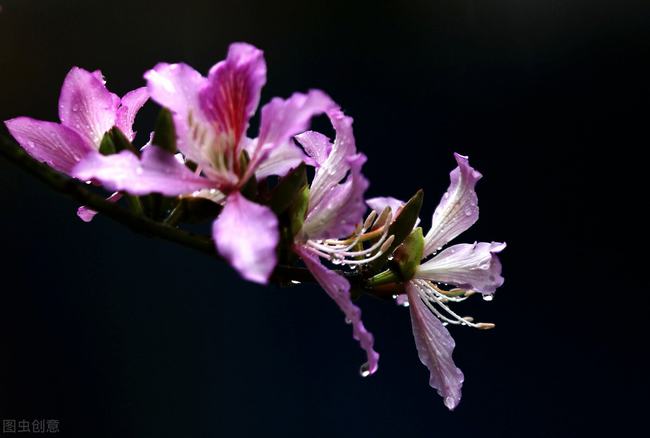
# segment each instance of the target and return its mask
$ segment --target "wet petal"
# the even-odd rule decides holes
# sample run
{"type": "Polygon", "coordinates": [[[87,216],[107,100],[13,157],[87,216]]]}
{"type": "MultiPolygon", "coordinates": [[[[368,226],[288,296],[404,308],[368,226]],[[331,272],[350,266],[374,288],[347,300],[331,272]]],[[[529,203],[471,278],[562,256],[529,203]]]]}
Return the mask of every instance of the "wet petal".
{"type": "Polygon", "coordinates": [[[67,75],[62,86],[59,102],[59,114],[62,124],[76,131],[83,136],[98,149],[104,134],[115,125],[117,110],[120,100],[116,95],[108,91],[100,78],[101,72],[93,73],[74,66],[67,75]]]}
{"type": "Polygon", "coordinates": [[[434,213],[431,228],[425,237],[424,257],[433,253],[473,225],[478,219],[479,210],[477,197],[474,189],[477,181],[483,176],[469,165],[468,158],[456,153],[454,155],[458,165],[450,174],[451,183],[447,191],[444,195],[434,213]]]}
{"type": "Polygon", "coordinates": [[[133,123],[138,112],[150,97],[146,87],[142,87],[131,91],[122,97],[120,106],[117,111],[116,126],[132,141],[135,136],[133,129],[133,123]]]}
{"type": "Polygon", "coordinates": [[[251,45],[244,43],[232,43],[229,48],[227,58],[213,66],[209,72],[207,85],[200,93],[199,100],[205,115],[219,135],[224,134],[232,143],[230,147],[237,147],[245,132],[250,118],[254,113],[259,103],[261,90],[266,81],[266,66],[262,51],[251,45]]]}
{"type": "Polygon", "coordinates": [[[323,134],[313,131],[307,131],[300,134],[295,137],[297,141],[301,144],[308,156],[312,158],[316,166],[319,167],[325,163],[332,149],[332,145],[329,139],[323,134]]]}
{"type": "Polygon", "coordinates": [[[63,173],[70,174],[74,166],[87,154],[94,151],[93,145],[85,138],[81,136],[75,131],[57,123],[41,121],[25,117],[19,117],[5,122],[10,133],[29,155],[63,173]]]}
{"type": "Polygon", "coordinates": [[[445,406],[452,411],[461,400],[461,390],[464,379],[463,372],[453,363],[452,354],[455,347],[455,342],[442,322],[432,314],[420,297],[417,288],[412,282],[408,282],[406,288],[408,299],[414,339],[420,360],[430,371],[430,378],[429,383],[432,388],[436,389],[439,395],[443,397],[445,406]]]}
{"type": "Polygon", "coordinates": [[[207,130],[207,123],[199,104],[199,91],[207,85],[207,79],[198,72],[188,65],[183,63],[175,64],[160,63],[150,70],[146,72],[144,76],[147,81],[148,92],[153,100],[173,112],[177,138],[177,146],[188,158],[198,163],[202,162],[203,158],[200,147],[192,137],[192,131],[207,130]]]}
{"type": "Polygon", "coordinates": [[[257,204],[248,200],[238,192],[233,192],[226,200],[225,206],[213,225],[212,231],[217,250],[240,274],[243,278],[257,283],[266,284],[277,263],[276,248],[279,241],[278,221],[275,215],[268,207],[257,204]]]}
{"type": "Polygon", "coordinates": [[[90,154],[73,169],[73,176],[83,180],[94,180],[99,182],[108,189],[115,191],[124,191],[136,195],[144,195],[152,193],[160,193],[164,195],[171,196],[186,194],[205,188],[209,188],[214,184],[210,180],[197,176],[189,169],[182,164],[171,154],[155,146],[146,147],[140,159],[129,151],[123,151],[118,154],[106,156],[96,153],[90,154]]]}
{"type": "Polygon", "coordinates": [[[336,303],[352,326],[353,332],[353,338],[359,342],[361,346],[365,351],[367,356],[367,369],[368,373],[372,374],[376,372],[378,368],[379,355],[374,349],[374,338],[372,334],[366,330],[361,319],[361,311],[352,301],[350,295],[350,285],[347,279],[322,265],[317,256],[307,248],[300,246],[296,246],[295,250],[300,256],[309,270],[321,286],[326,292],[336,303]]]}
{"type": "Polygon", "coordinates": [[[306,130],[312,117],[324,113],[334,105],[331,99],[324,92],[317,90],[311,90],[307,94],[295,93],[287,99],[274,98],[261,109],[260,131],[255,148],[252,152],[247,177],[249,177],[274,149],[288,142],[291,137],[306,130]]]}
{"type": "MultiPolygon", "coordinates": [[[[261,162],[255,173],[256,177],[260,180],[272,175],[285,176],[290,170],[295,168],[307,158],[300,148],[293,143],[293,141],[289,141],[272,150],[265,160],[261,162]]],[[[254,142],[250,143],[254,146],[254,142]]]]}
{"type": "Polygon", "coordinates": [[[471,289],[486,294],[491,294],[505,282],[501,274],[501,264],[496,254],[505,248],[507,244],[494,242],[490,243],[482,242],[471,244],[460,244],[449,247],[420,266],[415,277],[440,282],[449,283],[465,289],[471,289]]]}
{"type": "Polygon", "coordinates": [[[356,147],[352,129],[353,118],[344,115],[339,109],[333,109],[327,112],[331,122],[336,132],[336,137],[334,143],[331,147],[330,152],[326,159],[317,170],[310,188],[310,205],[314,205],[318,204],[328,191],[342,180],[345,176],[350,168],[349,158],[356,154],[356,147]]]}
{"type": "Polygon", "coordinates": [[[346,159],[350,174],[344,182],[331,187],[317,203],[313,202],[310,195],[308,212],[303,225],[302,232],[305,237],[313,239],[320,239],[335,238],[348,235],[353,232],[366,210],[366,207],[363,196],[368,186],[368,182],[361,172],[361,168],[366,160],[365,154],[357,154],[346,159]]]}

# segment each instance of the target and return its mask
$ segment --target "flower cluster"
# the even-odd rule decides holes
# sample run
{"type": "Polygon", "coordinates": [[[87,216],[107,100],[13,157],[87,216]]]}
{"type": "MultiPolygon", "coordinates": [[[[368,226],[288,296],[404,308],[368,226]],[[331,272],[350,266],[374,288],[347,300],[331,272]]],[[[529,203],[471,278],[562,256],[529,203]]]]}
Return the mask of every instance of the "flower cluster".
{"type": "MultiPolygon", "coordinates": [[[[226,59],[215,64],[205,77],[187,64],[159,64],[145,73],[146,86],[119,97],[107,90],[102,74],[74,67],[64,80],[59,102],[59,124],[22,117],[5,121],[6,127],[28,154],[62,173],[113,192],[107,200],[118,203],[124,197],[135,213],[177,228],[198,218],[210,220],[215,251],[246,279],[263,285],[270,282],[276,267],[302,264],[340,308],[367,357],[360,371],[363,377],[377,372],[379,356],[374,347],[374,338],[361,321],[361,311],[353,300],[362,292],[390,298],[410,309],[413,332],[420,360],[430,370],[430,385],[437,390],[450,410],[460,401],[463,375],[451,359],[455,344],[446,327],[451,324],[487,329],[494,325],[459,316],[450,305],[479,292],[487,301],[503,282],[498,254],[506,245],[501,243],[458,244],[441,249],[479,219],[475,185],[482,175],[471,167],[467,157],[455,154],[457,166],[451,173],[451,184],[434,212],[430,229],[425,235],[418,226],[422,195],[421,190],[406,203],[390,197],[365,199],[368,182],[361,172],[367,157],[356,149],[351,120],[327,94],[318,90],[272,99],[261,108],[257,136],[249,132],[249,121],[258,108],[261,90],[266,81],[266,65],[262,51],[246,43],[231,44],[226,59]],[[155,129],[144,147],[135,147],[133,125],[137,113],[149,98],[162,107],[155,129]],[[336,135],[333,141],[325,135],[309,129],[313,117],[327,116],[336,135]]],[[[97,212],[81,206],[78,215],[89,222],[97,212]]]]}

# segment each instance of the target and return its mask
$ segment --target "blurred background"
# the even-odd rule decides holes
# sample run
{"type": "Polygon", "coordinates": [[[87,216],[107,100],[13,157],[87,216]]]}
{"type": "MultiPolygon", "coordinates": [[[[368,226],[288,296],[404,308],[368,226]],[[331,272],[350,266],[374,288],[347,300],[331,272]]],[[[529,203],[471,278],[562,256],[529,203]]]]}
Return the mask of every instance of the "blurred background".
{"type": "MultiPolygon", "coordinates": [[[[76,205],[0,158],[0,278],[0,419],[59,419],[61,436],[132,437],[353,437],[433,436],[538,437],[608,436],[647,427],[647,232],[644,151],[647,147],[650,2],[644,1],[554,0],[416,0],[408,2],[298,1],[179,1],[0,0],[0,120],[22,115],[55,121],[60,84],[72,65],[103,70],[109,89],[119,94],[143,85],[142,74],[159,61],[185,61],[204,73],[224,56],[230,41],[248,41],[265,50],[269,77],[261,101],[310,88],[324,88],[353,118],[358,147],[370,157],[364,171],[372,183],[367,196],[391,195],[403,199],[424,187],[423,225],[429,227],[431,214],[447,185],[455,151],[468,155],[484,176],[478,187],[482,218],[458,242],[505,240],[509,246],[502,256],[506,281],[491,303],[470,299],[459,311],[498,325],[489,333],[456,326],[451,331],[457,343],[454,358],[466,377],[461,405],[451,414],[428,384],[428,372],[417,359],[407,309],[366,297],[359,302],[382,357],[378,374],[363,380],[357,370],[364,358],[339,310],[317,286],[303,285],[286,289],[246,284],[229,267],[188,249],[137,235],[99,215],[90,225],[76,219],[76,205]]],[[[136,121],[140,142],[147,136],[158,108],[149,102],[136,121]]]]}

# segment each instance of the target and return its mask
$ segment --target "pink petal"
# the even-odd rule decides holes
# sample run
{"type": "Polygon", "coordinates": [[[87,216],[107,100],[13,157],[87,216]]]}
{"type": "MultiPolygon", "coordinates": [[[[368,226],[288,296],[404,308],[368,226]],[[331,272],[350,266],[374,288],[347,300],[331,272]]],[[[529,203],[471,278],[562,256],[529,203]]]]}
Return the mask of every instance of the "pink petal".
{"type": "Polygon", "coordinates": [[[62,124],[76,131],[86,138],[97,150],[104,134],[115,125],[117,109],[120,101],[118,97],[107,90],[102,80],[98,78],[102,74],[98,72],[93,73],[74,66],[67,75],[62,86],[59,102],[59,114],[62,124]]]}
{"type": "Polygon", "coordinates": [[[201,150],[192,138],[190,122],[204,129],[207,123],[199,104],[199,91],[207,85],[207,79],[187,64],[172,64],[160,63],[151,70],[147,71],[144,76],[147,81],[148,90],[152,100],[169,109],[174,115],[174,120],[176,131],[178,149],[194,162],[201,163],[203,159],[201,150]]]}
{"type": "MultiPolygon", "coordinates": [[[[98,213],[98,212],[86,206],[80,206],[77,211],[77,214],[80,219],[85,222],[90,222],[98,213]]],[[[115,192],[105,200],[112,202],[117,202],[122,198],[123,194],[119,192],[115,192]]]]}
{"type": "Polygon", "coordinates": [[[173,196],[190,193],[214,185],[211,181],[205,178],[199,177],[181,163],[171,154],[155,146],[146,147],[140,159],[129,151],[123,151],[118,154],[104,156],[98,153],[91,153],[73,169],[73,176],[83,180],[94,180],[99,182],[107,188],[114,191],[124,191],[136,195],[144,195],[152,193],[159,193],[169,196],[173,196]]]}
{"type": "Polygon", "coordinates": [[[361,168],[366,159],[364,155],[356,153],[355,141],[352,131],[352,118],[345,116],[339,109],[332,109],[327,113],[336,131],[335,143],[329,147],[323,142],[323,137],[318,135],[296,136],[299,143],[307,139],[307,150],[315,153],[314,160],[320,162],[310,188],[308,213],[303,226],[303,234],[309,238],[319,239],[345,236],[351,233],[361,220],[366,208],[363,196],[368,186],[368,182],[361,173],[361,168]],[[329,150],[329,155],[323,161],[323,154],[324,150],[329,150]]]}
{"type": "Polygon", "coordinates": [[[506,247],[506,243],[488,243],[483,242],[471,244],[460,244],[449,247],[420,266],[415,277],[434,281],[453,284],[459,287],[469,289],[486,294],[491,294],[505,282],[501,274],[501,264],[496,254],[506,247]]]}
{"type": "Polygon", "coordinates": [[[393,214],[395,217],[395,213],[404,205],[404,202],[395,198],[391,197],[378,197],[372,198],[366,200],[367,205],[374,210],[377,214],[381,214],[386,207],[390,207],[393,214]]]}
{"type": "Polygon", "coordinates": [[[408,282],[406,286],[414,338],[420,361],[430,370],[430,378],[429,383],[432,388],[436,389],[439,395],[443,397],[445,406],[452,411],[459,403],[461,396],[461,389],[464,378],[462,371],[455,366],[452,358],[455,342],[439,319],[434,316],[419,296],[418,289],[412,282],[408,282]]]}
{"type": "Polygon", "coordinates": [[[234,150],[243,136],[248,125],[248,121],[255,111],[259,102],[261,90],[266,81],[266,66],[262,51],[247,43],[232,43],[229,48],[227,58],[212,67],[208,76],[208,84],[200,93],[199,100],[206,117],[212,124],[218,136],[223,135],[231,140],[233,151],[238,157],[239,149],[234,150]]]}
{"type": "Polygon", "coordinates": [[[322,198],[318,202],[314,202],[310,193],[309,205],[307,215],[303,224],[302,233],[306,238],[317,239],[335,238],[348,235],[353,232],[366,210],[363,196],[368,186],[368,182],[361,173],[361,168],[367,159],[364,154],[356,154],[346,159],[350,176],[342,183],[332,185],[322,198]]]}
{"type": "Polygon", "coordinates": [[[479,210],[477,197],[474,189],[477,181],[483,176],[469,165],[468,158],[456,153],[454,155],[458,165],[450,174],[451,183],[447,191],[444,195],[434,213],[431,228],[425,237],[424,257],[437,251],[443,246],[473,225],[478,219],[479,210]]]}
{"type": "MultiPolygon", "coordinates": [[[[302,151],[294,142],[290,140],[271,151],[267,158],[260,164],[255,173],[256,177],[260,180],[272,175],[285,176],[290,170],[295,168],[301,163],[305,161],[306,157],[302,151]]],[[[251,142],[252,146],[255,146],[255,142],[251,142]]]]}
{"type": "Polygon", "coordinates": [[[225,206],[213,225],[212,231],[217,250],[245,279],[258,283],[266,284],[277,263],[276,248],[279,241],[278,221],[274,213],[267,207],[251,202],[237,191],[227,197],[225,206]]]}
{"type": "Polygon", "coordinates": [[[321,286],[326,292],[336,303],[352,326],[353,332],[353,338],[359,342],[361,346],[365,351],[367,356],[367,363],[362,367],[363,371],[373,374],[377,371],[378,367],[379,354],[374,350],[374,338],[372,334],[366,330],[361,319],[361,311],[352,301],[350,295],[350,285],[347,279],[335,272],[326,268],[320,261],[316,255],[307,248],[302,246],[297,245],[293,248],[302,259],[306,266],[321,286]]]}
{"type": "Polygon", "coordinates": [[[260,132],[255,149],[252,153],[247,173],[244,179],[248,179],[274,149],[288,142],[291,137],[306,130],[311,118],[328,110],[335,104],[324,92],[317,90],[311,90],[307,94],[295,93],[286,100],[276,97],[264,106],[261,111],[260,132]]]}
{"type": "Polygon", "coordinates": [[[328,138],[323,134],[313,131],[307,131],[295,136],[296,140],[301,144],[308,156],[314,160],[316,166],[319,167],[323,165],[326,161],[331,152],[332,146],[333,146],[328,138]]]}
{"type": "Polygon", "coordinates": [[[41,121],[24,117],[4,121],[10,133],[29,155],[38,160],[44,162],[55,169],[66,174],[70,174],[73,168],[80,160],[94,149],[92,144],[73,130],[56,123],[41,121]]]}
{"type": "Polygon", "coordinates": [[[135,136],[133,129],[135,118],[138,112],[150,97],[146,87],[142,87],[131,91],[122,97],[120,106],[117,111],[116,126],[131,140],[133,140],[135,136]]]}

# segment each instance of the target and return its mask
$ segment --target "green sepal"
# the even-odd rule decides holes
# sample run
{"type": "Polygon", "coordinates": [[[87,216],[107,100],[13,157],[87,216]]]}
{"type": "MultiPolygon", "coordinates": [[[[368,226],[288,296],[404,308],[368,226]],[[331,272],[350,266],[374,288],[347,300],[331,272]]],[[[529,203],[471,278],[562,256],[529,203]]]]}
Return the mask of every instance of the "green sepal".
{"type": "MultiPolygon", "coordinates": [[[[246,198],[252,201],[256,201],[258,193],[257,186],[257,180],[254,173],[244,184],[240,191],[246,198]]],[[[245,150],[240,154],[239,161],[239,168],[242,169],[242,175],[246,168],[247,169],[250,158],[247,152],[245,150]]]]}
{"type": "Polygon", "coordinates": [[[307,185],[307,176],[305,163],[301,163],[299,166],[292,170],[284,177],[280,181],[272,190],[268,204],[277,216],[287,210],[304,190],[307,185]]]}
{"type": "Polygon", "coordinates": [[[384,269],[389,257],[398,246],[402,244],[412,231],[416,223],[422,206],[423,196],[423,191],[420,189],[402,208],[399,214],[393,221],[389,227],[388,236],[393,235],[395,236],[390,248],[379,257],[368,265],[369,272],[377,272],[384,269]]]}
{"type": "Polygon", "coordinates": [[[395,250],[393,262],[397,268],[402,281],[407,281],[413,278],[421,261],[424,247],[424,239],[422,231],[422,228],[419,227],[414,229],[399,247],[395,250]]]}
{"type": "Polygon", "coordinates": [[[305,185],[304,187],[298,195],[293,203],[288,210],[290,219],[290,224],[291,238],[295,237],[302,228],[308,208],[309,194],[309,187],[305,185]]]}
{"type": "Polygon", "coordinates": [[[113,126],[107,133],[111,139],[115,149],[115,153],[118,153],[124,150],[128,150],[135,154],[136,156],[140,157],[140,152],[131,142],[119,128],[113,126]]]}
{"type": "Polygon", "coordinates": [[[100,143],[99,152],[103,155],[111,155],[116,153],[116,149],[110,134],[110,132],[106,132],[102,138],[100,143]]]}
{"type": "Polygon", "coordinates": [[[154,133],[152,140],[152,144],[165,150],[173,154],[177,153],[176,132],[172,114],[168,109],[162,108],[158,115],[155,126],[154,133]]]}

